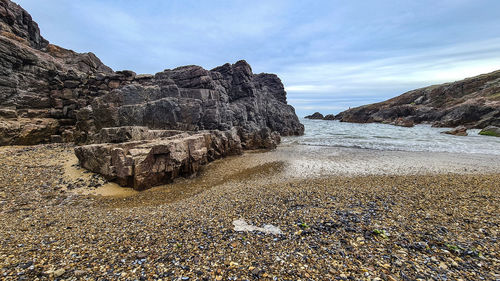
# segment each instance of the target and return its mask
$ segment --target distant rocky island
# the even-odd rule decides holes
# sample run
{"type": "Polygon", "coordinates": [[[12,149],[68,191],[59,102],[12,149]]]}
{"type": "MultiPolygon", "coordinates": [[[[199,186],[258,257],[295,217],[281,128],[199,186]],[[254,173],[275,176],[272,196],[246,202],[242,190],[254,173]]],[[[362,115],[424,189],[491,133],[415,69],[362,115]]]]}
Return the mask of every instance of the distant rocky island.
{"type": "Polygon", "coordinates": [[[93,53],[77,53],[52,44],[41,36],[38,25],[22,7],[8,0],[1,0],[0,8],[0,145],[27,145],[66,142],[82,145],[75,150],[82,166],[125,185],[141,189],[170,181],[177,176],[194,174],[201,165],[227,155],[238,154],[245,149],[274,148],[280,141],[280,136],[303,134],[304,128],[297,118],[293,107],[287,104],[286,93],[280,79],[274,74],[254,74],[249,64],[243,60],[208,70],[192,65],[166,70],[153,75],[146,74],[138,75],[131,70],[115,71],[102,63],[93,53]]]}
{"type": "Polygon", "coordinates": [[[303,118],[310,119],[327,120],[335,120],[335,116],[334,114],[330,114],[324,115],[319,112],[315,112],[315,113],[306,116],[303,118]]]}

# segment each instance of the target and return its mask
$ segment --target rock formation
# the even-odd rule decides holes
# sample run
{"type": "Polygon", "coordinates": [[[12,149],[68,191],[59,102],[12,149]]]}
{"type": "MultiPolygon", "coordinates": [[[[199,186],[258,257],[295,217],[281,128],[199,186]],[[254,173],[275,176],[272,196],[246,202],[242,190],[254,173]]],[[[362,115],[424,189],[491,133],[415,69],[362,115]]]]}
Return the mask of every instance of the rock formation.
{"type": "Polygon", "coordinates": [[[328,114],[324,116],[323,119],[324,120],[335,120],[335,115],[333,114],[328,114]]]}
{"type": "Polygon", "coordinates": [[[316,112],[311,115],[306,116],[303,118],[310,119],[323,119],[324,117],[320,112],[316,112]]]}
{"type": "Polygon", "coordinates": [[[101,93],[88,85],[89,77],[97,73],[112,74],[112,70],[106,66],[92,53],[79,54],[48,43],[40,34],[38,27],[29,14],[19,6],[7,0],[0,0],[0,145],[19,144],[34,144],[48,142],[52,139],[70,142],[73,138],[77,110],[88,105],[92,99],[101,93]]]}
{"type": "Polygon", "coordinates": [[[51,44],[41,36],[38,26],[24,9],[8,0],[0,0],[0,145],[23,145],[54,142],[74,142],[78,144],[92,144],[76,150],[82,165],[94,171],[98,171],[111,178],[116,178],[121,182],[143,188],[147,185],[141,178],[142,172],[124,177],[123,166],[136,171],[145,167],[140,159],[160,158],[164,160],[173,153],[157,147],[177,142],[189,148],[186,155],[201,153],[201,158],[170,159],[184,163],[179,166],[162,166],[172,174],[154,176],[158,179],[170,178],[174,175],[188,174],[197,170],[195,166],[217,158],[210,154],[212,150],[221,156],[237,153],[242,149],[271,148],[280,142],[279,135],[301,135],[305,129],[298,119],[292,106],[287,104],[284,86],[275,74],[253,74],[250,65],[244,61],[224,65],[211,70],[206,70],[198,66],[185,66],[151,75],[140,75],[128,70],[115,72],[104,64],[92,53],[80,54],[51,44]],[[205,139],[205,144],[191,151],[191,144],[195,135],[198,140],[205,139]],[[119,148],[123,150],[122,156],[130,162],[117,164],[116,152],[119,148]],[[229,135],[232,143],[222,151],[217,145],[225,142],[229,135]],[[174,131],[188,133],[173,137],[174,131]],[[102,145],[103,140],[114,144],[102,145]],[[95,167],[96,162],[103,164],[99,168],[95,167]],[[97,149],[103,154],[91,153],[97,149]],[[136,153],[139,149],[142,153],[140,158],[136,153]],[[107,157],[113,153],[113,162],[107,157]],[[107,169],[112,172],[102,173],[107,169]]]}
{"type": "Polygon", "coordinates": [[[101,128],[127,126],[143,126],[153,129],[190,131],[205,130],[228,130],[236,127],[244,148],[259,148],[261,140],[255,139],[255,133],[267,128],[283,135],[298,135],[303,133],[303,127],[299,122],[292,107],[286,104],[286,93],[278,77],[272,74],[253,74],[249,65],[243,60],[232,65],[227,64],[209,71],[197,66],[185,66],[151,75],[136,75],[132,72],[108,75],[100,77],[112,89],[93,99],[89,105],[80,109],[76,114],[78,136],[76,140],[80,143],[92,143],[92,134],[98,133],[101,128]]]}
{"type": "Polygon", "coordinates": [[[152,131],[142,127],[122,127],[109,134],[114,128],[102,129],[108,131],[102,140],[106,143],[81,146],[75,148],[75,152],[80,161],[82,167],[101,174],[109,179],[114,179],[122,186],[130,186],[138,190],[161,184],[170,182],[178,176],[189,176],[194,174],[199,170],[200,166],[219,158],[230,155],[240,154],[242,150],[241,142],[235,128],[224,132],[217,130],[179,133],[175,131],[152,131]],[[125,133],[135,131],[134,137],[129,136],[131,141],[110,143],[114,141],[124,141],[120,137],[120,133],[125,133]]]}
{"type": "Polygon", "coordinates": [[[430,123],[437,127],[454,127],[463,125],[469,128],[483,128],[490,125],[500,126],[500,70],[491,73],[485,74],[455,82],[432,86],[407,92],[399,96],[386,101],[350,109],[337,115],[336,119],[346,122],[364,123],[375,122],[391,123],[400,118],[417,123],[430,123]]]}
{"type": "Polygon", "coordinates": [[[319,112],[316,112],[311,115],[305,116],[304,118],[308,119],[325,120],[335,120],[335,115],[333,114],[328,114],[324,115],[319,112]]]}
{"type": "Polygon", "coordinates": [[[468,136],[467,129],[465,126],[458,126],[458,127],[452,130],[442,132],[442,133],[447,134],[449,134],[459,136],[468,136]]]}
{"type": "Polygon", "coordinates": [[[392,125],[404,127],[413,127],[414,125],[414,123],[412,119],[411,118],[407,118],[399,117],[391,123],[392,125]]]}
{"type": "Polygon", "coordinates": [[[480,135],[493,136],[500,137],[500,127],[493,126],[489,126],[483,129],[479,132],[480,135]]]}

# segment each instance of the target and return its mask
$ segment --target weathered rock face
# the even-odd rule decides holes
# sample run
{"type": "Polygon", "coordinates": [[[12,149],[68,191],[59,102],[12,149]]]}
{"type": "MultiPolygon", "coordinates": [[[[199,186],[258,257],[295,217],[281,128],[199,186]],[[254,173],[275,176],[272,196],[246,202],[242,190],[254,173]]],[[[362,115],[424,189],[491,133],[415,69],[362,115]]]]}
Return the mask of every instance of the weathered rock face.
{"type": "Polygon", "coordinates": [[[18,5],[9,1],[1,0],[0,3],[0,16],[2,20],[0,23],[0,32],[4,35],[13,37],[23,41],[36,49],[40,49],[45,47],[48,45],[48,41],[41,37],[39,28],[28,13],[18,5]]]}
{"type": "Polygon", "coordinates": [[[272,74],[253,74],[249,65],[245,61],[224,65],[210,71],[197,66],[187,66],[161,72],[154,75],[137,75],[131,71],[114,72],[91,53],[79,54],[51,44],[41,36],[38,26],[23,8],[7,0],[0,0],[0,108],[1,130],[8,132],[8,137],[2,138],[0,145],[43,143],[55,139],[80,143],[90,143],[93,135],[102,128],[122,126],[145,126],[152,129],[185,130],[226,130],[236,127],[245,148],[255,135],[268,128],[283,135],[296,135],[304,133],[292,106],[286,104],[286,93],[279,78],[272,74]],[[31,118],[37,122],[45,118],[36,129],[37,138],[24,138],[30,128],[25,126],[31,118]],[[42,124],[47,124],[47,130],[43,129],[42,124]]]}
{"type": "Polygon", "coordinates": [[[183,133],[168,137],[157,138],[158,134],[168,135],[172,133],[168,131],[164,132],[160,131],[153,132],[143,127],[129,127],[119,132],[109,133],[102,138],[110,137],[109,141],[115,140],[122,133],[128,131],[134,131],[135,136],[144,140],[124,142],[115,144],[109,143],[87,145],[76,147],[75,152],[82,167],[105,176],[110,180],[115,180],[121,185],[134,187],[138,191],[153,186],[170,182],[178,176],[189,176],[195,174],[202,165],[219,158],[230,155],[236,155],[242,153],[242,147],[240,139],[235,129],[224,131],[201,131],[194,133],[183,133]]]}
{"type": "Polygon", "coordinates": [[[76,153],[84,167],[140,189],[165,182],[179,175],[188,175],[197,171],[199,165],[223,156],[240,153],[241,149],[274,148],[280,141],[280,135],[301,135],[305,129],[298,119],[292,106],[287,104],[284,86],[275,74],[253,74],[250,65],[244,61],[224,65],[211,70],[206,70],[198,66],[185,66],[151,75],[140,75],[128,70],[115,72],[104,64],[92,53],[80,54],[51,44],[41,36],[38,26],[24,9],[8,0],[0,0],[0,145],[25,145],[52,142],[74,142],[78,144],[89,144],[77,148],[76,153]]]}
{"type": "Polygon", "coordinates": [[[153,76],[136,76],[131,72],[129,80],[107,78],[108,84],[116,88],[101,96],[95,98],[89,106],[77,112],[78,142],[87,143],[92,136],[102,128],[126,126],[144,126],[152,129],[189,131],[206,130],[226,130],[236,127],[245,148],[259,148],[252,145],[256,134],[267,128],[282,135],[298,135],[303,133],[303,127],[298,120],[292,107],[286,104],[286,95],[283,86],[277,77],[271,74],[253,74],[249,65],[243,60],[232,65],[228,64],[209,71],[197,66],[187,66],[161,72],[153,76]]]}
{"type": "Polygon", "coordinates": [[[455,127],[461,125],[471,128],[483,128],[489,125],[500,126],[500,71],[489,73],[455,82],[423,88],[411,91],[389,100],[379,103],[358,107],[339,113],[336,117],[339,121],[360,123],[379,122],[392,123],[399,118],[419,123],[430,123],[438,127],[455,127]]]}
{"type": "Polygon", "coordinates": [[[76,110],[89,104],[97,93],[88,84],[88,79],[97,72],[112,73],[111,69],[104,65],[93,53],[80,54],[50,44],[41,36],[37,25],[28,13],[19,6],[7,0],[0,0],[0,116],[1,124],[0,129],[4,134],[0,141],[0,145],[17,144],[33,144],[51,141],[51,136],[57,135],[66,141],[72,141],[72,135],[76,121],[75,116],[76,110]]]}

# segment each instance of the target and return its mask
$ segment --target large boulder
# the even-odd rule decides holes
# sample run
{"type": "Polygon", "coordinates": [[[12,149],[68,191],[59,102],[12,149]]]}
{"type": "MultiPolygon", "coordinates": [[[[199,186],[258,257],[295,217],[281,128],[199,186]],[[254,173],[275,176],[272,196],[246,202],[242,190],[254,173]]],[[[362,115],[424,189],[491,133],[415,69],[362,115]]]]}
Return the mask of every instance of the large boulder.
{"type": "Polygon", "coordinates": [[[447,131],[442,132],[442,133],[454,135],[459,136],[466,136],[468,135],[467,130],[468,129],[464,126],[459,126],[455,128],[455,129],[447,131]]]}
{"type": "Polygon", "coordinates": [[[493,136],[500,137],[500,127],[492,126],[488,126],[480,131],[479,134],[482,135],[489,136],[493,136]]]}
{"type": "Polygon", "coordinates": [[[41,143],[50,142],[52,136],[57,132],[59,125],[58,120],[47,118],[33,118],[29,119],[23,118],[12,120],[0,120],[0,142],[4,144],[13,145],[27,145],[35,143],[41,143]]]}
{"type": "Polygon", "coordinates": [[[409,118],[404,118],[400,117],[395,120],[395,121],[390,124],[392,124],[396,126],[405,127],[413,127],[414,125],[414,124],[413,120],[409,118]]]}
{"type": "MultiPolygon", "coordinates": [[[[114,180],[124,186],[129,186],[139,190],[173,181],[176,177],[183,176],[187,177],[197,173],[202,165],[224,156],[241,154],[242,150],[241,142],[236,130],[223,131],[202,131],[194,133],[182,133],[169,137],[155,138],[154,133],[147,135],[148,129],[142,128],[144,139],[119,143],[92,144],[76,147],[75,152],[82,167],[102,175],[110,180],[114,180]]],[[[140,128],[128,128],[136,131],[140,128]]]]}

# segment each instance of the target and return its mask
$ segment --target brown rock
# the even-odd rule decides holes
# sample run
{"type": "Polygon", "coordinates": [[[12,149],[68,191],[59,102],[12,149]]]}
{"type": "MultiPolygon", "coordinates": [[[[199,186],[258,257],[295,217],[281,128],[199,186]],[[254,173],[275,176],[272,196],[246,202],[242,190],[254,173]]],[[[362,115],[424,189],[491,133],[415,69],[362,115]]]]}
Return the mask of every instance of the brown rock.
{"type": "Polygon", "coordinates": [[[31,119],[25,118],[19,118],[21,119],[7,120],[0,120],[0,143],[12,145],[27,145],[50,142],[51,136],[56,134],[59,124],[55,119],[46,118],[42,119],[36,118],[31,119]]]}
{"type": "Polygon", "coordinates": [[[196,173],[202,165],[219,158],[229,155],[241,154],[242,149],[241,142],[235,129],[228,131],[205,131],[193,133],[185,133],[159,139],[134,141],[115,144],[106,143],[81,146],[74,149],[82,167],[101,174],[110,180],[114,180],[123,186],[130,186],[140,190],[148,188],[153,186],[170,182],[178,176],[189,176],[196,173]]]}
{"type": "Polygon", "coordinates": [[[466,136],[468,135],[467,130],[467,128],[463,126],[460,126],[452,130],[448,131],[446,131],[442,132],[442,133],[454,135],[459,136],[466,136]]]}
{"type": "Polygon", "coordinates": [[[399,117],[401,118],[396,119],[392,124],[396,126],[407,127],[412,127],[414,126],[414,122],[411,120],[406,119],[399,117]]]}

